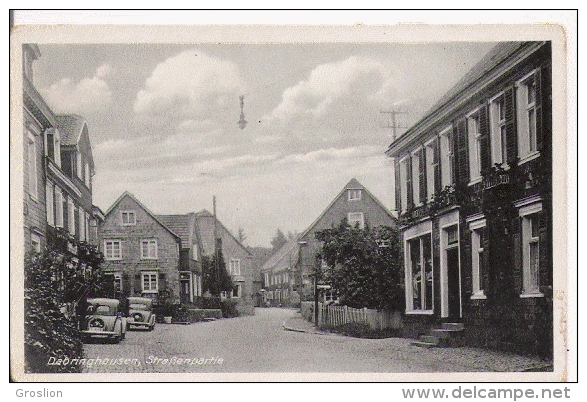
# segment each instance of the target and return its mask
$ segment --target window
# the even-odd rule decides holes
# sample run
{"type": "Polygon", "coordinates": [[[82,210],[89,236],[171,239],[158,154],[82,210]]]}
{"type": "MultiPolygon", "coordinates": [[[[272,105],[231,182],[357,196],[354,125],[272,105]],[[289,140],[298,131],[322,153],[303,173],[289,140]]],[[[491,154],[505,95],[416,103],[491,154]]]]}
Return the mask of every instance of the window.
{"type": "Polygon", "coordinates": [[[148,239],[144,240],[141,240],[141,259],[157,259],[157,240],[155,239],[148,239]]]}
{"type": "Polygon", "coordinates": [[[33,199],[36,199],[38,194],[38,185],[37,181],[38,176],[37,167],[37,161],[36,148],[35,137],[29,132],[28,141],[27,153],[28,161],[28,172],[29,184],[28,188],[29,194],[33,199]]]}
{"type": "Polygon", "coordinates": [[[157,293],[158,291],[158,276],[157,272],[143,272],[142,275],[142,292],[145,293],[157,293]]]}
{"type": "Polygon", "coordinates": [[[77,177],[83,180],[83,170],[82,153],[78,150],[76,153],[76,160],[77,164],[76,167],[76,171],[77,177]]]}
{"type": "Polygon", "coordinates": [[[478,110],[467,117],[468,139],[469,151],[470,169],[471,183],[481,177],[481,144],[480,140],[481,134],[480,135],[479,115],[478,110]]]}
{"type": "Polygon", "coordinates": [[[46,208],[47,222],[50,226],[54,226],[55,224],[54,198],[54,192],[52,183],[48,181],[46,184],[46,208]]]}
{"type": "Polygon", "coordinates": [[[84,172],[84,182],[85,184],[89,189],[90,185],[90,175],[89,164],[86,160],[84,172]]]}
{"type": "Polygon", "coordinates": [[[121,244],[121,239],[104,239],[104,258],[107,260],[118,260],[122,259],[121,244]]]}
{"type": "Polygon", "coordinates": [[[82,241],[86,241],[86,236],[85,238],[86,233],[85,222],[85,215],[83,209],[80,207],[78,211],[78,215],[79,215],[78,219],[79,231],[79,240],[82,241]]]}
{"type": "Polygon", "coordinates": [[[116,294],[120,294],[123,290],[123,286],[122,275],[119,273],[115,273],[113,276],[113,285],[115,293],[116,294]]]}
{"type": "Polygon", "coordinates": [[[264,276],[264,281],[266,286],[268,286],[270,284],[269,279],[269,273],[265,273],[264,276]]]}
{"type": "Polygon", "coordinates": [[[60,148],[60,139],[59,130],[52,128],[50,128],[45,131],[45,155],[52,159],[55,164],[59,167],[61,167],[60,148]]]}
{"type": "Polygon", "coordinates": [[[135,225],[136,225],[136,220],[135,211],[122,211],[121,213],[122,225],[126,226],[135,225]]]}
{"type": "Polygon", "coordinates": [[[196,261],[198,261],[198,249],[197,244],[193,244],[192,247],[192,259],[196,261]]]}
{"type": "Polygon", "coordinates": [[[434,140],[426,144],[425,153],[426,151],[426,172],[427,194],[427,199],[432,200],[434,194],[435,188],[435,169],[437,168],[438,162],[436,155],[435,148],[435,140],[434,140]]]}
{"type": "Polygon", "coordinates": [[[412,311],[433,311],[433,271],[432,260],[431,237],[430,233],[416,238],[408,240],[408,274],[407,278],[411,278],[411,284],[409,284],[408,299],[408,309],[412,311]]]}
{"type": "Polygon", "coordinates": [[[349,189],[348,192],[348,199],[349,201],[360,200],[362,199],[362,190],[360,189],[349,189]]]}
{"type": "Polygon", "coordinates": [[[240,260],[238,259],[231,259],[229,265],[230,263],[230,273],[233,275],[241,275],[240,266],[240,260]]]}
{"type": "Polygon", "coordinates": [[[401,210],[406,212],[408,205],[407,182],[408,178],[407,177],[407,164],[410,159],[406,157],[400,161],[399,167],[400,169],[400,184],[401,206],[401,210]]]}
{"type": "Polygon", "coordinates": [[[362,212],[349,212],[347,218],[348,218],[348,222],[351,227],[354,228],[358,225],[359,230],[360,229],[364,229],[364,216],[362,212]]]}
{"type": "Polygon", "coordinates": [[[485,298],[485,289],[483,277],[484,275],[484,235],[486,222],[484,218],[474,222],[469,225],[471,232],[471,246],[472,268],[472,299],[479,298],[485,298]]]}
{"type": "Polygon", "coordinates": [[[31,249],[36,253],[40,253],[41,251],[41,243],[40,236],[36,234],[32,233],[31,236],[31,249]]]}
{"type": "Polygon", "coordinates": [[[520,158],[525,158],[537,153],[537,136],[536,105],[537,101],[536,96],[536,76],[534,71],[528,76],[524,78],[517,83],[517,101],[518,141],[518,153],[520,158]]]}
{"type": "Polygon", "coordinates": [[[441,157],[441,179],[442,187],[451,186],[454,182],[454,150],[452,138],[452,127],[448,127],[442,132],[440,136],[441,146],[440,159],[441,157]]]}
{"type": "Polygon", "coordinates": [[[238,284],[234,286],[232,290],[232,294],[231,297],[234,298],[240,298],[241,296],[241,284],[238,284]]]}
{"type": "Polygon", "coordinates": [[[539,224],[538,213],[524,216],[522,222],[523,228],[523,295],[539,295],[539,276],[540,258],[539,253],[540,249],[539,232],[539,224]]]}
{"type": "Polygon", "coordinates": [[[420,188],[419,184],[420,178],[420,165],[419,150],[412,154],[411,162],[412,164],[412,182],[413,200],[415,205],[421,205],[420,198],[420,188]]]}
{"type": "Polygon", "coordinates": [[[68,230],[70,234],[75,235],[76,231],[75,218],[75,205],[72,199],[68,198],[67,204],[68,214],[67,213],[68,221],[68,230]]]}
{"type": "Polygon", "coordinates": [[[85,235],[86,241],[90,242],[90,220],[89,213],[85,213],[85,220],[84,218],[85,224],[85,235]]]}
{"type": "Polygon", "coordinates": [[[490,108],[491,146],[492,159],[493,163],[505,163],[507,160],[507,144],[505,118],[505,102],[504,95],[500,94],[491,101],[490,108]]]}
{"type": "Polygon", "coordinates": [[[54,195],[55,197],[55,226],[57,227],[61,227],[61,229],[64,225],[64,219],[63,200],[63,196],[61,190],[57,187],[55,187],[54,195]]]}

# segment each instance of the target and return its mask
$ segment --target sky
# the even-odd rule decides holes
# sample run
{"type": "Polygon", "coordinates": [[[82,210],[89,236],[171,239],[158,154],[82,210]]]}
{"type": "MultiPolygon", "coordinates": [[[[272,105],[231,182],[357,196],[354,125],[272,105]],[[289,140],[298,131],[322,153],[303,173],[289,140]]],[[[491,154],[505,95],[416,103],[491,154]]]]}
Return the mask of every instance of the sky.
{"type": "Polygon", "coordinates": [[[399,115],[399,126],[410,127],[479,60],[489,51],[494,44],[453,42],[428,44],[362,43],[197,44],[38,44],[42,55],[35,63],[35,86],[55,113],[77,113],[85,118],[88,125],[96,171],[93,181],[94,204],[106,211],[125,190],[131,192],[153,212],[159,214],[180,214],[212,208],[212,198],[216,195],[218,218],[234,233],[243,228],[249,246],[268,246],[278,227],[285,232],[302,232],[317,218],[351,178],[356,178],[388,208],[393,208],[393,172],[391,160],[383,154],[393,139],[389,116],[381,111],[398,110],[406,113],[399,115]],[[238,128],[240,110],[239,96],[244,96],[245,129],[238,128]]]}

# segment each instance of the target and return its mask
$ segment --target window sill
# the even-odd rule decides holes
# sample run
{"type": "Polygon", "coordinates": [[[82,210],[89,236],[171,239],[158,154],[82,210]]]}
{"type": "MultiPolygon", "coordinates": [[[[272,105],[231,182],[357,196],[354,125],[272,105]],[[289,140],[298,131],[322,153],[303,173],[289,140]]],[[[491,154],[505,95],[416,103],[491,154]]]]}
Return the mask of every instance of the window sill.
{"type": "Polygon", "coordinates": [[[524,293],[520,294],[520,298],[531,298],[544,297],[544,294],[539,292],[535,292],[537,293],[524,293]]]}
{"type": "Polygon", "coordinates": [[[156,294],[159,292],[155,290],[144,290],[143,289],[142,294],[156,294]]]}
{"type": "Polygon", "coordinates": [[[141,256],[141,260],[150,260],[154,261],[159,259],[155,257],[156,258],[142,257],[141,256]]]}
{"type": "Polygon", "coordinates": [[[520,165],[526,163],[539,157],[540,156],[540,152],[539,151],[535,151],[525,156],[519,160],[518,164],[520,165]]]}
{"type": "Polygon", "coordinates": [[[105,258],[105,261],[122,261],[122,258],[105,258]]]}
{"type": "Polygon", "coordinates": [[[468,186],[471,186],[481,182],[482,181],[482,177],[480,175],[479,177],[472,179],[468,184],[468,186]]]}
{"type": "Polygon", "coordinates": [[[487,298],[488,297],[484,294],[474,294],[469,298],[472,300],[486,300],[487,298]]]}
{"type": "Polygon", "coordinates": [[[406,311],[405,315],[406,314],[411,315],[433,315],[433,310],[413,310],[411,311],[406,311]]]}

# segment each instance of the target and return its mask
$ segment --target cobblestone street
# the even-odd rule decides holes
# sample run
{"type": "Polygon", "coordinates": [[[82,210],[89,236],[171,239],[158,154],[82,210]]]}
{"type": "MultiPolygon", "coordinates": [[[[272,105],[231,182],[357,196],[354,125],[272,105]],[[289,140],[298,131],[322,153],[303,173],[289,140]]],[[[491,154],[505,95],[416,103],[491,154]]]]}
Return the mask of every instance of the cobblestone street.
{"type": "Polygon", "coordinates": [[[195,373],[310,372],[345,372],[349,373],[372,372],[376,373],[395,372],[426,372],[517,371],[535,363],[532,359],[498,354],[467,348],[427,350],[411,346],[409,339],[361,339],[332,335],[318,335],[283,330],[283,323],[296,315],[294,310],[272,308],[255,310],[257,315],[188,325],[172,325],[158,324],[154,331],[129,331],[125,340],[116,345],[97,343],[85,344],[85,355],[86,359],[95,359],[91,367],[85,366],[85,372],[94,373],[172,373],[176,372],[195,373]],[[105,359],[114,360],[116,364],[103,364],[105,359]],[[493,366],[483,363],[493,361],[493,366]]]}

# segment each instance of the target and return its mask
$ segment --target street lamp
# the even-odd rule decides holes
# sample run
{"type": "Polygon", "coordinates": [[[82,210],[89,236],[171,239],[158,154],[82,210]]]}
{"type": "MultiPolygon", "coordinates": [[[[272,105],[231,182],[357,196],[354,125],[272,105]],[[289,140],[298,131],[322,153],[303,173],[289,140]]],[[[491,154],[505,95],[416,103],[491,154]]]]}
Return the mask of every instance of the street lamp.
{"type": "Polygon", "coordinates": [[[239,95],[241,112],[240,114],[240,118],[238,122],[238,125],[241,130],[245,128],[247,124],[247,122],[245,119],[244,112],[243,107],[244,109],[244,95],[241,95],[240,97],[239,95]]]}

